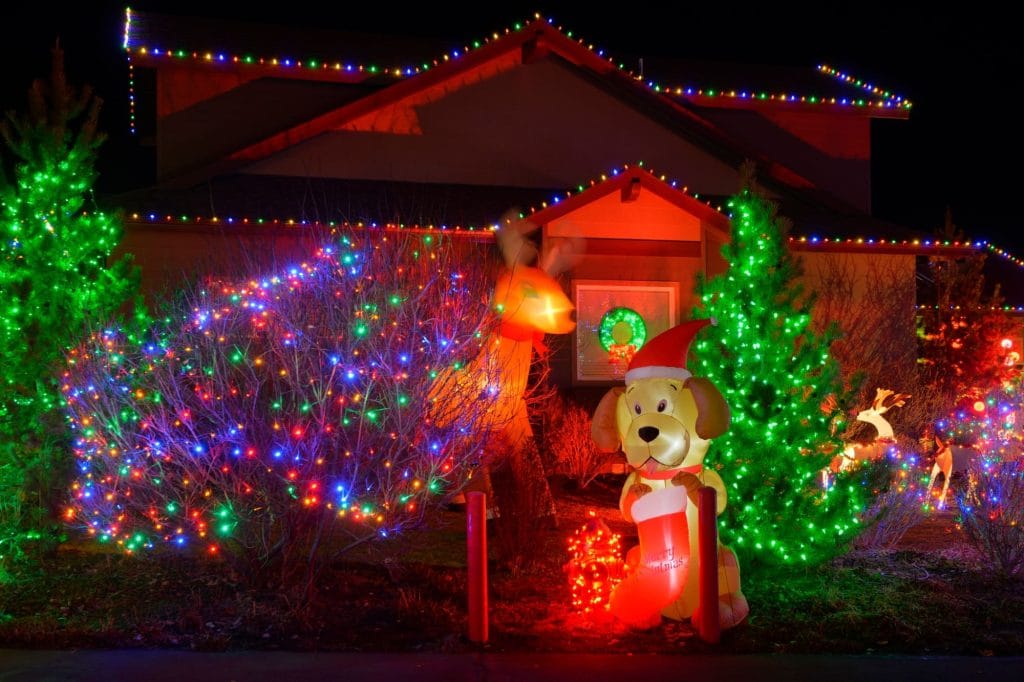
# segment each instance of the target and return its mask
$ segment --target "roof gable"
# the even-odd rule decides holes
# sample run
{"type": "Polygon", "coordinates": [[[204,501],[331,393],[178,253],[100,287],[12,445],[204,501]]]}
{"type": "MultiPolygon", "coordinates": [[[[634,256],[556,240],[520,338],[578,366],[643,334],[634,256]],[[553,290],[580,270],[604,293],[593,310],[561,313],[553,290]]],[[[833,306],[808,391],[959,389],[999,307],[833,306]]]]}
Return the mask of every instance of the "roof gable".
{"type": "Polygon", "coordinates": [[[599,182],[563,200],[559,199],[538,208],[531,209],[527,217],[534,224],[548,226],[552,236],[582,236],[596,238],[624,238],[650,240],[699,240],[701,223],[728,234],[729,222],[728,217],[689,194],[638,165],[602,178],[599,182]],[[623,233],[623,224],[631,225],[629,233],[623,233]],[[575,229],[583,229],[583,235],[572,235],[575,229]]]}

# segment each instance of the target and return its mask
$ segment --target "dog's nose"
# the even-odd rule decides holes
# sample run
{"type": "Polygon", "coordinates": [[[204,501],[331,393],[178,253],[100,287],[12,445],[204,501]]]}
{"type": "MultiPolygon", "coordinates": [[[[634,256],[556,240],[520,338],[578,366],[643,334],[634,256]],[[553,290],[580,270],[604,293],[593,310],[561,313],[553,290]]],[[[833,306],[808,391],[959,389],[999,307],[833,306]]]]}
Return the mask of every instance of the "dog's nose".
{"type": "Polygon", "coordinates": [[[638,433],[640,438],[644,441],[649,443],[656,439],[660,433],[658,428],[649,426],[639,428],[638,433]]]}

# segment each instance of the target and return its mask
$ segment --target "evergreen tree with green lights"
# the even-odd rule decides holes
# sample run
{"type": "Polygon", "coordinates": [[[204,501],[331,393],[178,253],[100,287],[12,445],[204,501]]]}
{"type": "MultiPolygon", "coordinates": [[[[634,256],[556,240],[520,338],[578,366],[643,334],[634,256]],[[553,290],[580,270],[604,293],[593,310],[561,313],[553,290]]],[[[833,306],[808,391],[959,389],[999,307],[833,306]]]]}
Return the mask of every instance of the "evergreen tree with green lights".
{"type": "Polygon", "coordinates": [[[78,92],[66,82],[62,53],[58,45],[54,50],[50,81],[36,81],[30,90],[27,115],[8,114],[0,129],[10,155],[3,160],[11,178],[0,172],[0,413],[0,556],[10,557],[12,550],[1,545],[19,530],[44,523],[58,496],[70,454],[64,443],[57,372],[64,353],[88,321],[105,321],[135,295],[138,279],[126,258],[108,265],[110,255],[123,233],[119,220],[95,208],[91,195],[97,150],[103,139],[96,131],[100,102],[87,87],[78,92]]]}
{"type": "Polygon", "coordinates": [[[829,558],[842,550],[858,529],[856,517],[864,505],[861,484],[841,476],[826,494],[820,485],[820,472],[829,465],[836,443],[830,429],[830,416],[821,408],[830,396],[843,394],[838,364],[830,355],[830,345],[837,335],[834,326],[817,335],[811,328],[812,299],[799,282],[800,265],[786,248],[784,227],[771,204],[746,189],[732,200],[732,241],[721,251],[729,266],[721,276],[697,282],[700,304],[693,317],[716,317],[718,325],[706,328],[693,346],[695,375],[708,378],[720,389],[733,414],[729,432],[714,440],[706,464],[718,470],[728,489],[728,506],[720,519],[721,539],[740,553],[748,563],[813,563],[829,558]]]}

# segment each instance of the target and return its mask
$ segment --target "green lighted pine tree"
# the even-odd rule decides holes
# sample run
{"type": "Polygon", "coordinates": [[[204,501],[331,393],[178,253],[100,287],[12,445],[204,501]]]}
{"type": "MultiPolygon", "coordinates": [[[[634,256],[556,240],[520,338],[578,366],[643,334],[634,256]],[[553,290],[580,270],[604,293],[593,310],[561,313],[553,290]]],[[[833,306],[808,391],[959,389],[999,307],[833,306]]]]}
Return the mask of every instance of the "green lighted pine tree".
{"type": "Polygon", "coordinates": [[[66,84],[62,52],[55,47],[50,82],[36,81],[29,93],[29,111],[24,117],[9,113],[0,130],[12,157],[13,183],[5,185],[0,171],[0,450],[0,546],[16,526],[40,524],[60,485],[58,478],[70,456],[62,445],[63,422],[58,409],[60,395],[55,374],[67,346],[76,338],[87,321],[104,322],[135,294],[138,279],[125,258],[108,267],[108,258],[122,235],[120,221],[94,208],[89,200],[96,175],[94,168],[97,148],[102,141],[96,130],[100,102],[87,88],[78,93],[66,84]]]}
{"type": "Polygon", "coordinates": [[[812,302],[798,281],[800,269],[785,245],[784,229],[770,204],[746,190],[732,201],[732,242],[722,249],[729,268],[721,276],[697,282],[700,304],[693,317],[715,317],[718,324],[704,330],[693,345],[695,374],[713,380],[732,410],[730,431],[715,440],[706,463],[719,471],[728,489],[728,506],[720,520],[721,537],[749,561],[772,563],[815,563],[839,552],[857,529],[855,515],[863,508],[861,486],[842,477],[826,496],[820,485],[820,472],[832,459],[825,451],[832,440],[828,417],[820,407],[829,395],[841,393],[838,365],[828,351],[836,331],[815,335],[810,327],[812,302]]]}

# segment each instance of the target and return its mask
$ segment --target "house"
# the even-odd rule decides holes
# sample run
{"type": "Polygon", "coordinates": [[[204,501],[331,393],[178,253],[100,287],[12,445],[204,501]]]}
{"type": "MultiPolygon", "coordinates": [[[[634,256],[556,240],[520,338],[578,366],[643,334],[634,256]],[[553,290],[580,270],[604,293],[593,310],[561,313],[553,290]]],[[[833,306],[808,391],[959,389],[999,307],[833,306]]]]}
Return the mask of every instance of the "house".
{"type": "MultiPolygon", "coordinates": [[[[543,248],[562,237],[585,237],[588,252],[566,283],[578,306],[580,323],[570,350],[555,358],[555,376],[563,383],[582,385],[613,382],[619,370],[598,333],[616,307],[637,312],[651,335],[688,315],[696,274],[714,275],[725,268],[718,250],[729,238],[729,222],[720,205],[740,186],[742,165],[752,161],[761,184],[793,223],[791,246],[803,259],[810,288],[825,287],[838,270],[848,273],[854,305],[873,305],[872,278],[881,266],[912,290],[919,258],[934,254],[961,255],[996,249],[984,242],[945,243],[871,217],[871,121],[909,118],[912,104],[907,99],[824,64],[807,70],[648,60],[641,76],[539,16],[446,53],[417,41],[126,12],[124,43],[132,75],[133,123],[142,142],[155,145],[157,185],[118,198],[128,215],[125,249],[135,254],[149,288],[173,281],[200,260],[227,269],[236,258],[301,253],[302,226],[345,223],[447,231],[470,240],[489,240],[488,225],[512,205],[528,210],[543,248]]],[[[887,332],[900,343],[914,345],[912,294],[891,316],[898,328],[887,332]]]]}

